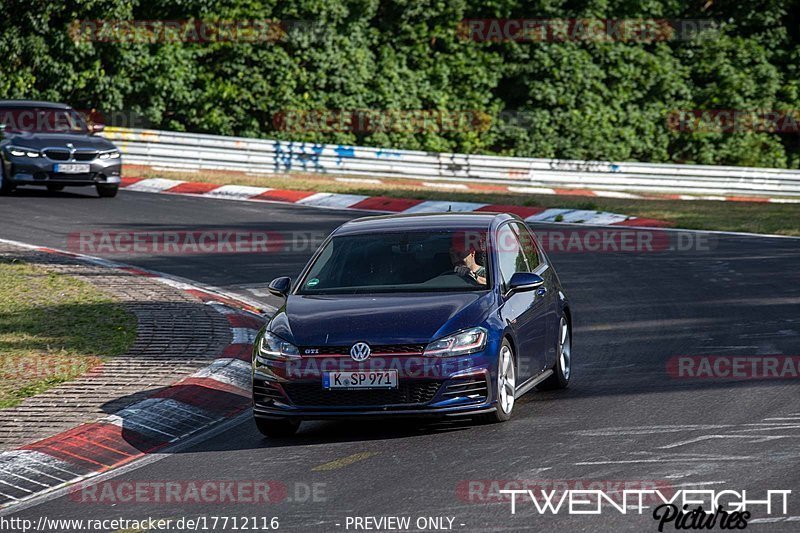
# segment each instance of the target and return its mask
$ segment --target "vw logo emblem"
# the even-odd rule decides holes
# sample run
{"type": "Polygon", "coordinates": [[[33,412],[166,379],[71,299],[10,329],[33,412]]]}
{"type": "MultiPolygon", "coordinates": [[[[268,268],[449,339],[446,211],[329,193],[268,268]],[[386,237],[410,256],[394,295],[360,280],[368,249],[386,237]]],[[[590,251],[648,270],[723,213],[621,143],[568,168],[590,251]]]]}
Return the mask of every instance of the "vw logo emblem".
{"type": "Polygon", "coordinates": [[[353,360],[358,362],[367,360],[371,356],[371,351],[370,346],[363,342],[358,342],[352,346],[350,351],[350,355],[353,360]]]}

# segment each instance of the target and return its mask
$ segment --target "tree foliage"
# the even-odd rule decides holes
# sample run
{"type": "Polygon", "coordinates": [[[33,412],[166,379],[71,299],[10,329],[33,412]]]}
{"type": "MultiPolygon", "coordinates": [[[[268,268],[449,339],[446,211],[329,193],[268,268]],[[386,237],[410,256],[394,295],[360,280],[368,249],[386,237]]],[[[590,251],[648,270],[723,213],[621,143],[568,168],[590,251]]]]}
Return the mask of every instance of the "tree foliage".
{"type": "Polygon", "coordinates": [[[0,98],[25,98],[64,101],[77,108],[140,114],[152,128],[318,142],[331,142],[426,150],[565,158],[800,167],[800,133],[764,131],[747,127],[732,132],[711,128],[683,131],[671,120],[676,111],[699,110],[779,111],[800,122],[800,3],[796,0],[757,0],[739,3],[686,0],[596,0],[585,2],[498,0],[300,0],[293,2],[267,0],[4,0],[0,20],[0,98]],[[657,19],[713,21],[714,26],[687,39],[612,41],[570,39],[539,42],[478,42],[464,38],[461,20],[494,18],[547,19],[657,19]],[[198,42],[76,39],[75,20],[282,21],[282,34],[271,40],[198,42]],[[290,113],[307,112],[306,118],[322,111],[388,111],[466,113],[473,121],[451,127],[315,128],[313,122],[291,130],[283,119],[290,113]]]}

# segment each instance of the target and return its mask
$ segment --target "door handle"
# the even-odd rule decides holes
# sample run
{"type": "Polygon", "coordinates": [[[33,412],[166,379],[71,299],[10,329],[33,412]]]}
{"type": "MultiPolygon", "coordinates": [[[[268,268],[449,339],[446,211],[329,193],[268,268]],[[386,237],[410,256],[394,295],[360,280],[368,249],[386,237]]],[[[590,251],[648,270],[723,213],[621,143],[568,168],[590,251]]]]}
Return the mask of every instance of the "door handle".
{"type": "Polygon", "coordinates": [[[547,292],[549,290],[545,287],[540,287],[536,292],[536,294],[540,296],[544,296],[547,292]]]}

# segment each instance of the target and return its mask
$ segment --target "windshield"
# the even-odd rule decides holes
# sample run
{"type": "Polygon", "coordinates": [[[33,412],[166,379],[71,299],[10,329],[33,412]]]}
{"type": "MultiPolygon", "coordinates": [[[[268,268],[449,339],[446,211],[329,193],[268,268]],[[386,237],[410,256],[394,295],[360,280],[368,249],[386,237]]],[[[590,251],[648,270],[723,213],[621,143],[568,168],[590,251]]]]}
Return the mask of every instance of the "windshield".
{"type": "Polygon", "coordinates": [[[490,283],[488,270],[486,266],[486,231],[438,231],[434,232],[418,232],[386,233],[374,235],[347,235],[333,238],[324,248],[306,275],[296,293],[306,295],[383,293],[392,292],[478,291],[487,289],[490,283]]]}
{"type": "Polygon", "coordinates": [[[29,107],[14,107],[0,108],[0,124],[4,124],[6,132],[58,133],[87,133],[88,129],[84,121],[76,111],[69,109],[65,109],[29,107]]]}

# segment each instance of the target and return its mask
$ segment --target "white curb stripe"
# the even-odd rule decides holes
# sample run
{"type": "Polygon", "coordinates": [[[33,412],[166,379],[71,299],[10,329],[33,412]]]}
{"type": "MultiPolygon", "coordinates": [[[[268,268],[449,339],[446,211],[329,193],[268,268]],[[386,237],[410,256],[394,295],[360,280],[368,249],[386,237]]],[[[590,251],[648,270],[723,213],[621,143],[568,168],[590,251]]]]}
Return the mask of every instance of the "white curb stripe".
{"type": "Polygon", "coordinates": [[[202,196],[215,198],[238,199],[249,199],[259,195],[272,189],[264,187],[259,187],[236,185],[224,185],[203,194],[202,196]]]}
{"type": "Polygon", "coordinates": [[[167,439],[171,440],[196,431],[206,426],[215,419],[206,412],[196,407],[169,398],[148,398],[101,420],[124,428],[130,429],[159,440],[167,439]]]}
{"type": "Polygon", "coordinates": [[[444,189],[467,190],[469,189],[469,185],[457,183],[437,182],[423,182],[422,185],[426,187],[444,189]]]}
{"type": "Polygon", "coordinates": [[[328,193],[317,193],[297,201],[296,204],[320,207],[347,208],[368,198],[368,196],[363,195],[328,193]]]}
{"type": "Polygon", "coordinates": [[[209,378],[238,388],[249,392],[251,388],[251,373],[252,369],[250,364],[242,360],[230,358],[221,358],[216,360],[210,365],[193,374],[192,377],[197,378],[209,378]]]}
{"type": "Polygon", "coordinates": [[[509,186],[507,191],[512,192],[530,194],[535,194],[556,195],[557,193],[554,189],[550,188],[534,187],[515,187],[509,186]]]}
{"type": "Polygon", "coordinates": [[[610,198],[633,199],[638,199],[642,198],[642,196],[635,194],[623,192],[613,191],[592,191],[596,197],[602,197],[610,198]]]}
{"type": "Polygon", "coordinates": [[[125,190],[130,190],[142,192],[161,192],[186,182],[179,180],[174,180],[162,178],[149,178],[135,183],[125,187],[125,190]]]}
{"type": "Polygon", "coordinates": [[[453,212],[471,212],[488,205],[484,203],[464,202],[434,201],[425,201],[403,211],[404,214],[417,213],[435,213],[452,211],[453,212]]]}
{"type": "Polygon", "coordinates": [[[231,342],[233,344],[252,344],[255,340],[258,330],[252,328],[236,327],[235,328],[231,328],[233,339],[231,342]]]}
{"type": "Polygon", "coordinates": [[[375,184],[383,184],[382,180],[378,179],[362,178],[354,178],[336,177],[335,180],[336,181],[348,183],[354,183],[375,184]]]}
{"type": "Polygon", "coordinates": [[[535,221],[539,222],[544,221],[554,221],[556,217],[560,215],[563,216],[567,213],[575,211],[571,209],[561,209],[551,208],[545,210],[541,212],[530,216],[525,219],[527,221],[535,221]]]}

